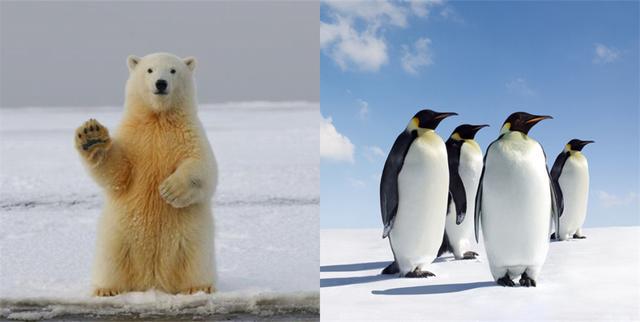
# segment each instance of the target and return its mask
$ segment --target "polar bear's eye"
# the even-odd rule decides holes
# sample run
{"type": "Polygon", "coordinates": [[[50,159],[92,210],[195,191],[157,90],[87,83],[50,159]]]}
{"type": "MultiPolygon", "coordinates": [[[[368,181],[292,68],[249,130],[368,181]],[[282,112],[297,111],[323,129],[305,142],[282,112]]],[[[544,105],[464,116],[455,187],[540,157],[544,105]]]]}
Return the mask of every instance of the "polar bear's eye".
{"type": "Polygon", "coordinates": [[[171,74],[175,74],[176,72],[176,70],[174,69],[172,69],[170,70],[171,74]]]}
{"type": "Polygon", "coordinates": [[[153,71],[150,67],[147,71],[148,73],[152,73],[153,71]]]}

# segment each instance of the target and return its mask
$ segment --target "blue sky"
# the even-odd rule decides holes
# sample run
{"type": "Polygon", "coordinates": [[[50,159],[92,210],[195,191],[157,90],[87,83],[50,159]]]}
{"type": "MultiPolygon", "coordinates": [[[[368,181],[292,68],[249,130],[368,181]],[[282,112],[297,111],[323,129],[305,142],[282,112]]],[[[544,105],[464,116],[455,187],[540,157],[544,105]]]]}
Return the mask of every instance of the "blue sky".
{"type": "Polygon", "coordinates": [[[639,225],[640,221],[638,194],[639,134],[639,3],[634,2],[450,2],[433,1],[428,3],[387,2],[383,3],[340,3],[326,2],[321,5],[321,106],[323,120],[321,127],[321,228],[381,228],[378,193],[380,176],[386,156],[397,135],[402,131],[414,113],[423,108],[456,112],[460,115],[443,121],[437,131],[445,140],[457,125],[464,123],[488,123],[491,127],[480,131],[476,137],[483,150],[497,137],[500,125],[511,112],[518,111],[552,115],[554,119],[539,123],[530,133],[545,148],[550,166],[567,141],[573,138],[596,140],[595,144],[587,146],[584,151],[589,161],[591,178],[589,208],[585,226],[639,225]]]}

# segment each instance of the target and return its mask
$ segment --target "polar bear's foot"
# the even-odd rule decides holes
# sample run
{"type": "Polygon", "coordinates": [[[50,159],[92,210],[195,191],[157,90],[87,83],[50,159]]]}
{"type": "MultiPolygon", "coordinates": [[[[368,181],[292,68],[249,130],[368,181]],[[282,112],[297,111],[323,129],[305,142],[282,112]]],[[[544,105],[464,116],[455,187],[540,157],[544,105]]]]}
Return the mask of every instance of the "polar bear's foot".
{"type": "Polygon", "coordinates": [[[115,296],[121,293],[119,290],[111,288],[96,288],[93,292],[93,294],[94,296],[105,297],[115,296]]]}
{"type": "Polygon", "coordinates": [[[211,285],[207,285],[209,286],[196,287],[192,287],[185,289],[180,292],[180,294],[189,294],[189,295],[197,293],[202,291],[203,292],[209,294],[215,292],[215,288],[211,285]]]}
{"type": "Polygon", "coordinates": [[[94,119],[90,119],[77,129],[75,137],[76,148],[80,151],[82,155],[92,162],[97,162],[104,157],[104,152],[109,148],[111,141],[108,131],[104,126],[94,119]]]}

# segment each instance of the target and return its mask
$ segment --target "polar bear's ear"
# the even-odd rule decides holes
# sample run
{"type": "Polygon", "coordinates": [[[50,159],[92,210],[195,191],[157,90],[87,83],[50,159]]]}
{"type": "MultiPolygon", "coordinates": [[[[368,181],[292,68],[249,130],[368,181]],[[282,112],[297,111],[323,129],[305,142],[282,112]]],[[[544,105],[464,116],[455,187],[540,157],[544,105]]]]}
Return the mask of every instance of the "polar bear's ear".
{"type": "Polygon", "coordinates": [[[192,72],[195,69],[196,65],[196,61],[195,57],[186,57],[188,58],[184,58],[183,61],[192,72]]]}
{"type": "Polygon", "coordinates": [[[134,55],[130,55],[129,57],[128,55],[127,61],[128,67],[130,71],[134,70],[135,66],[136,67],[140,60],[140,58],[134,55]]]}

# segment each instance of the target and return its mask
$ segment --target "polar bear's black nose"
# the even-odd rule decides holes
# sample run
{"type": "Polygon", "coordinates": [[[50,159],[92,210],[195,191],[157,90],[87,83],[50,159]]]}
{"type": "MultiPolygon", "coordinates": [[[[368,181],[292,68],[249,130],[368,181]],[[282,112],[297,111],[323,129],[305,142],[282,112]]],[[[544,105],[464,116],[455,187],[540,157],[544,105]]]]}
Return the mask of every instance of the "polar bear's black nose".
{"type": "Polygon", "coordinates": [[[162,79],[156,81],[155,85],[159,92],[164,92],[166,89],[168,85],[166,81],[162,79]]]}

